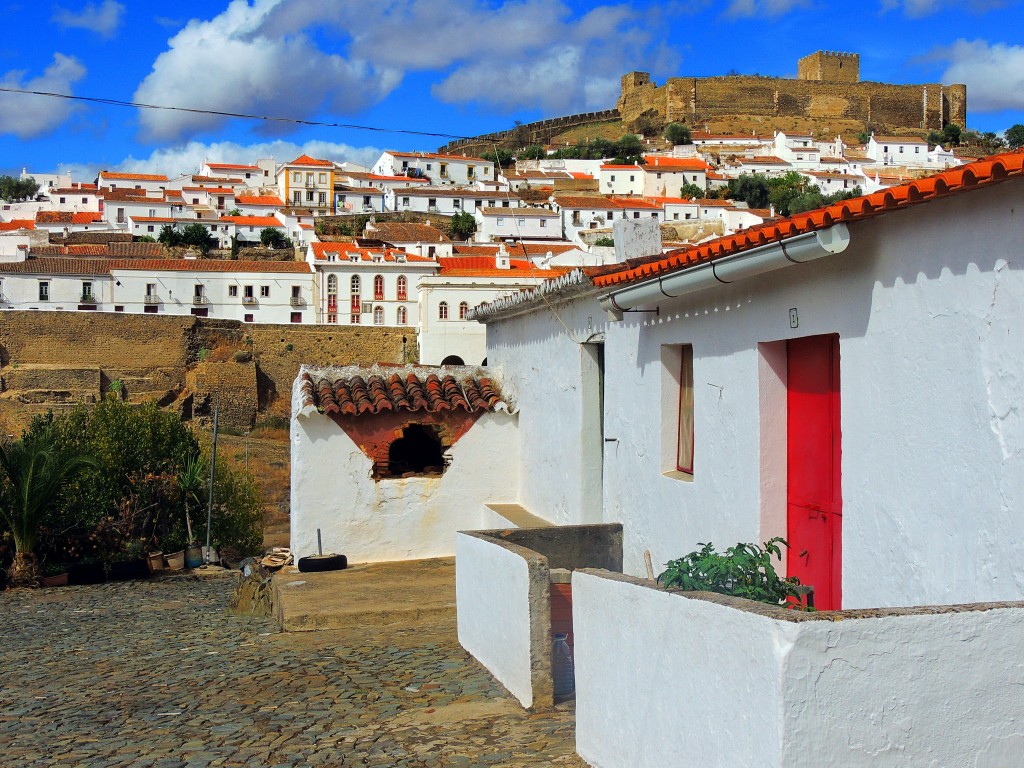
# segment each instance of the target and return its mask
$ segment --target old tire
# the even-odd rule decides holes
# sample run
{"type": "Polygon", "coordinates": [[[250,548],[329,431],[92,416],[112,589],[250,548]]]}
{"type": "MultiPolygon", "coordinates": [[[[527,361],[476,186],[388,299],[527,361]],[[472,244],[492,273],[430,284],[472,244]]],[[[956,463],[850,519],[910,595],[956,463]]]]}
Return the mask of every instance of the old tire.
{"type": "Polygon", "coordinates": [[[342,570],[347,567],[347,557],[344,555],[330,554],[303,557],[298,560],[298,567],[299,571],[304,573],[342,570]]]}

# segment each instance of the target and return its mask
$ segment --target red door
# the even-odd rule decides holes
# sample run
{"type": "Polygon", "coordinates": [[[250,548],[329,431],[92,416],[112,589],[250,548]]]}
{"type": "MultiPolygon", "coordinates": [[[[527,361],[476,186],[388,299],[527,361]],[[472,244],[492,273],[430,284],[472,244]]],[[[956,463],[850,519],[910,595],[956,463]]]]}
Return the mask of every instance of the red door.
{"type": "Polygon", "coordinates": [[[787,573],[800,579],[801,584],[814,586],[814,606],[820,610],[838,610],[841,606],[841,450],[840,427],[839,354],[838,335],[824,335],[791,340],[787,343],[788,361],[787,433],[788,437],[787,538],[790,545],[787,557],[787,573]]]}

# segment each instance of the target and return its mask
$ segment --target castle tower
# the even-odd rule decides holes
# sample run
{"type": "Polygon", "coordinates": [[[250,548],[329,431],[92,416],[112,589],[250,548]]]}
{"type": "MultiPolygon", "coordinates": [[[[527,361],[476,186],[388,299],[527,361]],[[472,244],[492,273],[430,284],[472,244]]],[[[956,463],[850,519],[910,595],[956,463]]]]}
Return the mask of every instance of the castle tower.
{"type": "Polygon", "coordinates": [[[818,51],[798,60],[798,79],[828,82],[854,83],[859,82],[859,54],[822,51],[818,51]]]}

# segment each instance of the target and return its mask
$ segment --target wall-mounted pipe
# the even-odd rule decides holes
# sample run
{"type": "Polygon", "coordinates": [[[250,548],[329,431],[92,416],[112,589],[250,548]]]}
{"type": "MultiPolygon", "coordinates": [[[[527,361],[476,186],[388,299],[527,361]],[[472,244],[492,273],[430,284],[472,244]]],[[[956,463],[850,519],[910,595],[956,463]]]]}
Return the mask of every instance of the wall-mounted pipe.
{"type": "Polygon", "coordinates": [[[623,313],[641,305],[667,298],[675,298],[715,286],[734,282],[788,266],[812,261],[826,256],[843,252],[849,245],[850,235],[846,224],[838,223],[826,229],[804,234],[727,257],[639,284],[612,291],[600,299],[601,306],[607,310],[611,319],[621,321],[623,313]]]}

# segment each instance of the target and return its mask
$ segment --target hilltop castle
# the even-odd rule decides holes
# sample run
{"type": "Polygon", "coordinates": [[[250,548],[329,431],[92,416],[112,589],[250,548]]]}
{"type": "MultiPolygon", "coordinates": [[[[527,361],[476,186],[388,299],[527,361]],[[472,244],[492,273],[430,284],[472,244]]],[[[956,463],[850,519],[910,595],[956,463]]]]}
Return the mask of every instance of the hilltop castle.
{"type": "Polygon", "coordinates": [[[792,117],[827,123],[831,121],[853,121],[887,131],[910,130],[939,130],[949,122],[965,126],[967,104],[965,84],[900,85],[860,81],[859,54],[819,51],[798,60],[798,79],[741,75],[669,78],[663,86],[653,84],[648,73],[632,72],[622,77],[622,89],[617,108],[626,125],[642,115],[699,126],[710,120],[746,116],[767,118],[792,117]]]}

